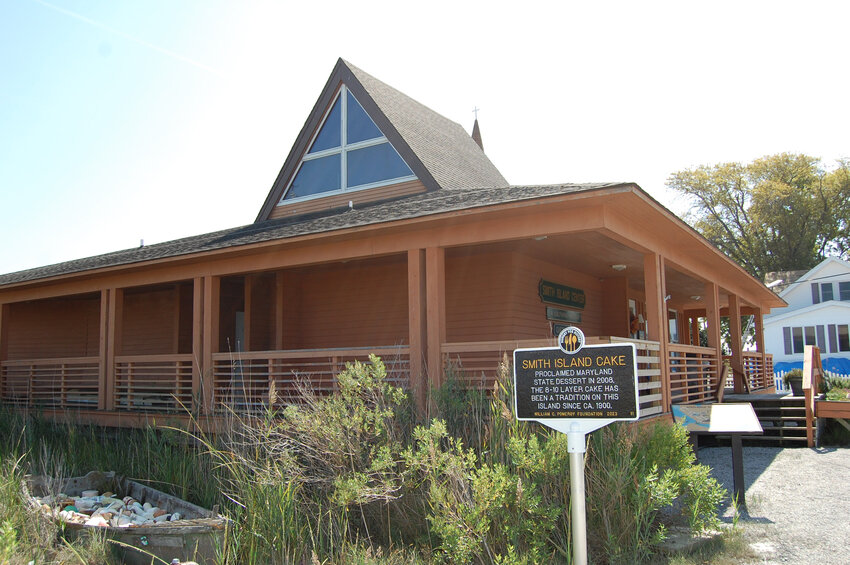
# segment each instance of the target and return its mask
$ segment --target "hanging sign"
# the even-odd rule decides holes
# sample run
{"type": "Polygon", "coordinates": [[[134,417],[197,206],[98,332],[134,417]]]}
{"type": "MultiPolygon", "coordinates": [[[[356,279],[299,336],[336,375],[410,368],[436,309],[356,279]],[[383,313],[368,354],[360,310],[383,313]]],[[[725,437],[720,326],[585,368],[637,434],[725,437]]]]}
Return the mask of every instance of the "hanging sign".
{"type": "Polygon", "coordinates": [[[538,288],[540,298],[545,303],[554,304],[581,309],[585,308],[586,300],[585,292],[581,289],[571,287],[540,279],[538,288]]]}

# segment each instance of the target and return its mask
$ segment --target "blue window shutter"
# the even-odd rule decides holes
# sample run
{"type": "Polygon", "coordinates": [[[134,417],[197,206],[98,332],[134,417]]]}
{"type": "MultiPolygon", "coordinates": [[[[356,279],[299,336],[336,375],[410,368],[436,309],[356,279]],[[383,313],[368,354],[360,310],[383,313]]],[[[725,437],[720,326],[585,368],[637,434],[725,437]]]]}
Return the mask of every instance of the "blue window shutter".
{"type": "Polygon", "coordinates": [[[783,327],[784,344],[785,354],[787,355],[791,355],[793,354],[791,334],[791,327],[783,327]]]}
{"type": "Polygon", "coordinates": [[[817,340],[817,345],[821,352],[822,353],[826,353],[826,345],[825,334],[823,325],[816,326],[817,340]]]}
{"type": "Polygon", "coordinates": [[[818,304],[820,301],[819,287],[818,283],[811,283],[812,295],[812,300],[813,304],[818,304]]]}
{"type": "Polygon", "coordinates": [[[830,352],[834,353],[838,352],[837,338],[837,334],[836,325],[830,324],[827,329],[828,329],[829,343],[830,352]]]}

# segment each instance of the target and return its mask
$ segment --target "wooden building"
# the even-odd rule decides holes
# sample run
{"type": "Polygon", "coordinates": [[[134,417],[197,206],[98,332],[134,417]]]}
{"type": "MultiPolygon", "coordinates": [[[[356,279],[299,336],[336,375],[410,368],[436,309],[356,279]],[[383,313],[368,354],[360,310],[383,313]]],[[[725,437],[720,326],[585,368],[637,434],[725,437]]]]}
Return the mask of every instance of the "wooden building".
{"type": "Polygon", "coordinates": [[[510,185],[485,155],[476,126],[472,137],[464,129],[341,59],[336,65],[252,225],[0,276],[0,402],[111,425],[137,425],[153,414],[217,413],[226,407],[247,411],[268,403],[270,382],[284,399],[298,374],[322,390],[333,390],[335,374],[345,362],[375,353],[385,359],[393,379],[412,390],[421,406],[449,364],[473,386],[486,386],[503,354],[519,346],[549,345],[561,324],[577,324],[592,341],[636,341],[640,353],[641,415],[667,413],[671,403],[704,401],[712,396],[721,368],[720,317],[730,316],[732,338],[732,364],[739,388],[771,389],[771,360],[762,347],[760,316],[785,303],[633,183],[510,185]],[[741,351],[739,314],[755,315],[759,353],[741,351]],[[707,346],[699,346],[699,324],[707,324],[707,346]]]}

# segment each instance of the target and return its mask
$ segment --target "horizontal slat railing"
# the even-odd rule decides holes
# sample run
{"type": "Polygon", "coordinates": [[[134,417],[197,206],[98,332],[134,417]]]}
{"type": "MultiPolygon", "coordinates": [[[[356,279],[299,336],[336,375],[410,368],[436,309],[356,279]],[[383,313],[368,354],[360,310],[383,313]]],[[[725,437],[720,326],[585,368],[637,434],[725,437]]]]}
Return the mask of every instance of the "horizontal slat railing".
{"type": "Polygon", "coordinates": [[[660,342],[613,337],[598,338],[600,343],[634,343],[637,352],[639,408],[641,418],[657,415],[664,412],[661,374],[662,362],[660,351],[660,342]]]}
{"type": "MultiPolygon", "coordinates": [[[[756,391],[769,389],[775,386],[773,371],[773,356],[765,353],[763,357],[761,352],[743,352],[742,357],[742,364],[743,370],[751,391],[756,391]]],[[[730,370],[726,385],[728,389],[734,387],[734,378],[730,370]]],[[[732,356],[723,356],[724,362],[731,362],[732,356]]]]}
{"type": "Polygon", "coordinates": [[[388,382],[405,389],[409,387],[410,351],[408,346],[384,346],[376,347],[226,353],[213,354],[213,380],[215,409],[220,411],[229,409],[238,412],[251,412],[264,410],[269,406],[271,390],[275,395],[274,404],[279,405],[299,402],[300,380],[318,394],[329,394],[336,390],[338,374],[345,369],[346,363],[357,361],[368,362],[369,354],[376,354],[386,365],[388,382]]]}
{"type": "Polygon", "coordinates": [[[65,358],[17,360],[4,360],[0,366],[0,399],[9,404],[61,408],[97,408],[100,365],[98,357],[73,357],[65,358]]]}
{"type": "Polygon", "coordinates": [[[180,355],[179,354],[159,355],[115,356],[115,369],[114,402],[116,409],[143,412],[181,412],[191,409],[193,405],[192,377],[193,367],[191,354],[180,355]]]}
{"type": "Polygon", "coordinates": [[[553,345],[553,340],[549,339],[541,340],[516,340],[444,343],[441,348],[446,372],[464,386],[481,390],[492,391],[499,365],[506,354],[511,357],[515,349],[549,347],[553,345]]]}
{"type": "MultiPolygon", "coordinates": [[[[549,347],[554,345],[554,339],[541,340],[512,340],[481,342],[467,342],[445,343],[441,349],[448,371],[454,371],[454,376],[464,385],[484,390],[492,390],[499,364],[507,353],[510,357],[514,349],[549,347]]],[[[639,405],[641,418],[664,412],[662,400],[660,360],[659,356],[660,346],[658,342],[612,337],[587,337],[587,344],[624,343],[634,343],[637,351],[639,405]]]]}
{"type": "Polygon", "coordinates": [[[671,404],[692,404],[716,400],[715,395],[716,386],[720,371],[719,361],[715,349],[703,347],[677,344],[668,344],[668,364],[670,379],[670,392],[671,404]]]}

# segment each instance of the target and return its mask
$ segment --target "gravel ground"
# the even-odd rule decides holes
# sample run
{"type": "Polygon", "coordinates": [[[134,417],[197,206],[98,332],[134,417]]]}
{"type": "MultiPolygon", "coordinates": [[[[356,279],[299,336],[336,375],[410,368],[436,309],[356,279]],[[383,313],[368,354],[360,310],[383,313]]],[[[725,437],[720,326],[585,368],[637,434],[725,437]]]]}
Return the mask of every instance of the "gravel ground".
{"type": "MultiPolygon", "coordinates": [[[[796,448],[743,447],[747,510],[739,522],[745,533],[745,538],[760,558],[752,563],[771,564],[798,564],[843,565],[850,563],[850,448],[822,448],[818,449],[796,448]]],[[[731,447],[701,448],[698,453],[699,462],[711,466],[714,477],[732,492],[731,447]]],[[[727,505],[723,510],[723,521],[732,522],[733,509],[727,505]]]]}

